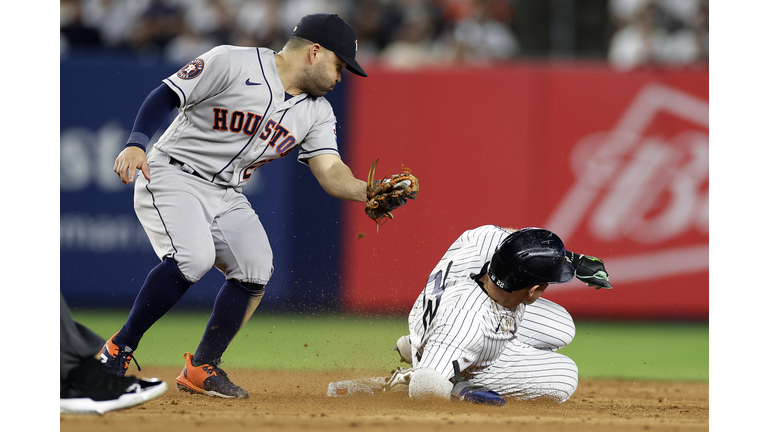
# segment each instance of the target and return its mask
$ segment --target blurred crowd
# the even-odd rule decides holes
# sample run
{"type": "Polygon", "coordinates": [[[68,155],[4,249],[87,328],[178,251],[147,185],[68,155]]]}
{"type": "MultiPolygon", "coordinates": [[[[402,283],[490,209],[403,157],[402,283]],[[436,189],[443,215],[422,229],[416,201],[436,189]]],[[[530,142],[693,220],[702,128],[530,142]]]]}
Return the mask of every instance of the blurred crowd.
{"type": "Polygon", "coordinates": [[[354,27],[359,41],[358,60],[363,63],[375,61],[397,68],[412,68],[429,65],[502,61],[532,55],[526,48],[527,40],[544,38],[555,32],[522,34],[524,28],[540,28],[561,25],[552,16],[563,16],[562,10],[569,11],[572,18],[581,4],[596,3],[601,12],[590,20],[603,40],[597,54],[621,67],[634,67],[645,64],[684,64],[708,60],[708,0],[304,0],[60,0],[61,57],[75,51],[96,50],[122,51],[182,64],[217,45],[264,46],[279,51],[302,16],[319,11],[337,13],[354,27]]]}
{"type": "Polygon", "coordinates": [[[648,64],[681,65],[699,62],[708,62],[709,52],[709,19],[708,0],[610,0],[609,4],[611,16],[616,26],[616,31],[611,38],[608,53],[609,62],[621,68],[632,68],[648,64]]]}

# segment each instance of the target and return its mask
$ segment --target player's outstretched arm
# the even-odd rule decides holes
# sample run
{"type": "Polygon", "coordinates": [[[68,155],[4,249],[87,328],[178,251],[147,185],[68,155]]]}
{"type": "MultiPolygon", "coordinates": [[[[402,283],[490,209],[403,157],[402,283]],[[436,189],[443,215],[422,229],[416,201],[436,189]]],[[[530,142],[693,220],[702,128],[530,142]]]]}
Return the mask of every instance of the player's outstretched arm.
{"type": "Polygon", "coordinates": [[[595,257],[575,253],[570,251],[566,251],[566,258],[573,264],[575,271],[575,276],[580,280],[584,282],[589,286],[595,286],[596,289],[605,288],[611,290],[612,286],[609,282],[609,276],[604,265],[603,261],[595,257]]]}
{"type": "Polygon", "coordinates": [[[115,173],[117,173],[121,180],[125,184],[131,183],[134,181],[136,169],[140,169],[146,179],[150,179],[150,174],[145,152],[142,148],[133,146],[125,148],[117,157],[113,168],[115,173]]]}
{"type": "Polygon", "coordinates": [[[329,154],[324,154],[313,157],[308,160],[309,167],[323,189],[330,195],[337,198],[352,201],[366,202],[366,183],[354,177],[350,169],[337,155],[329,154]]]}

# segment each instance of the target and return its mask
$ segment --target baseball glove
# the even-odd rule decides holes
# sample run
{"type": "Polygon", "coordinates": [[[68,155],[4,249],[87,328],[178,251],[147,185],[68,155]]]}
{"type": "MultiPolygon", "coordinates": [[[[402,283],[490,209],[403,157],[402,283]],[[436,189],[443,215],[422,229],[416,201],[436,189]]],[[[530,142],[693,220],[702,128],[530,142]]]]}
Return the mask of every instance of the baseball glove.
{"type": "Polygon", "coordinates": [[[419,192],[419,183],[417,178],[411,174],[411,170],[403,167],[401,173],[392,176],[381,180],[374,180],[375,172],[378,163],[378,159],[372,162],[368,175],[367,188],[367,202],[365,208],[365,214],[377,223],[377,229],[388,218],[393,218],[392,211],[403,205],[405,205],[408,199],[416,199],[419,192]]]}

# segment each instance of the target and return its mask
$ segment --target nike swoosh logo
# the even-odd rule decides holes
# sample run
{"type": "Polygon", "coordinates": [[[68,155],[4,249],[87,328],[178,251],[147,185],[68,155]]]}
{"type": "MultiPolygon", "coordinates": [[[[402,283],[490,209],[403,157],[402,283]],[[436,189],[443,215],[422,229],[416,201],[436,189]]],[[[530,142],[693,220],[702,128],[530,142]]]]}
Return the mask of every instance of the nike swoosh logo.
{"type": "Polygon", "coordinates": [[[250,82],[250,78],[246,79],[245,84],[250,86],[255,85],[261,85],[261,83],[256,83],[250,82]]]}

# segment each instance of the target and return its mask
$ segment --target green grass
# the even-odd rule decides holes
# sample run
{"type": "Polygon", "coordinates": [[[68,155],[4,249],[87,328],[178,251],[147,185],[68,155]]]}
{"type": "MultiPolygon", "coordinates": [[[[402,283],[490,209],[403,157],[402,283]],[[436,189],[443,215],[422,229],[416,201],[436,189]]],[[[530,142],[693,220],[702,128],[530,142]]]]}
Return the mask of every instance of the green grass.
{"type": "Polygon", "coordinates": [[[572,358],[579,367],[581,378],[613,378],[647,380],[709,381],[709,328],[707,323],[607,323],[591,322],[577,322],[577,330],[575,340],[559,352],[572,358]]]}
{"type": "MultiPolygon", "coordinates": [[[[231,368],[285,369],[290,370],[369,370],[375,373],[386,373],[400,364],[398,355],[391,349],[400,336],[407,333],[407,317],[298,313],[289,315],[257,312],[236,337],[224,356],[225,366],[231,368]]],[[[570,357],[578,364],[581,378],[617,378],[621,379],[709,381],[708,337],[708,323],[607,323],[606,322],[577,322],[577,335],[573,342],[560,352],[570,357]]],[[[181,311],[168,313],[146,333],[137,352],[139,365],[181,366],[183,352],[194,352],[200,339],[208,317],[207,313],[181,311]]],[[[73,317],[106,339],[121,327],[127,316],[128,311],[73,310],[73,317]]]]}

